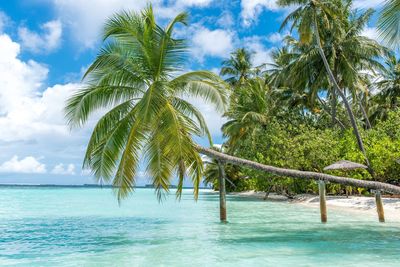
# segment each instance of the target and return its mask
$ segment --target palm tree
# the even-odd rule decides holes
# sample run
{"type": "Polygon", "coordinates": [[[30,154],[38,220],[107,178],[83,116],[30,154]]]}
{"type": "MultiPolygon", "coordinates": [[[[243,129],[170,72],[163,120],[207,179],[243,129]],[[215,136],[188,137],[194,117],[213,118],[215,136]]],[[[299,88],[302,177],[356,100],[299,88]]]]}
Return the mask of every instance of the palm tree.
{"type": "Polygon", "coordinates": [[[377,105],[373,114],[372,115],[372,120],[381,119],[387,118],[388,112],[390,110],[397,109],[400,105],[400,59],[396,59],[396,56],[392,54],[387,58],[386,63],[387,67],[385,71],[381,72],[381,76],[378,76],[378,80],[375,84],[376,88],[380,91],[373,97],[377,105]]]}
{"type": "Polygon", "coordinates": [[[400,48],[400,0],[387,0],[387,1],[382,11],[378,21],[378,29],[380,33],[380,38],[390,47],[394,49],[400,48]]]}
{"type": "Polygon", "coordinates": [[[253,69],[251,61],[252,53],[248,51],[244,48],[239,48],[231,54],[230,58],[222,62],[222,67],[220,73],[221,76],[228,76],[225,81],[233,85],[242,84],[252,75],[253,69]]]}
{"type": "Polygon", "coordinates": [[[199,153],[218,159],[222,162],[261,170],[285,177],[324,180],[367,188],[380,189],[395,193],[400,193],[400,188],[392,185],[376,182],[358,180],[324,174],[277,168],[234,157],[196,145],[192,139],[192,135],[203,135],[208,133],[206,125],[199,111],[180,96],[191,95],[200,96],[223,111],[226,101],[225,86],[219,77],[212,73],[204,71],[191,72],[179,75],[185,62],[186,48],[184,40],[172,38],[174,26],[178,23],[186,24],[186,13],[181,13],[164,28],[157,26],[151,6],[140,13],[122,12],[112,17],[107,23],[104,30],[104,46],[84,77],[87,86],[80,90],[68,100],[65,110],[68,122],[71,127],[82,127],[95,112],[108,110],[97,123],[88,144],[83,167],[91,169],[94,175],[99,181],[112,182],[119,200],[125,197],[132,191],[140,159],[144,162],[160,197],[163,191],[168,189],[173,174],[177,172],[179,180],[178,197],[181,193],[184,177],[189,176],[192,180],[195,188],[194,192],[196,198],[203,169],[203,164],[199,153]]]}
{"type": "Polygon", "coordinates": [[[207,71],[195,71],[182,74],[187,58],[187,47],[184,40],[172,37],[176,24],[187,24],[187,13],[179,13],[164,29],[156,23],[151,5],[140,13],[124,12],[115,15],[107,21],[103,33],[104,45],[84,76],[86,86],[70,98],[65,109],[68,123],[71,127],[81,127],[95,111],[108,109],[107,113],[101,117],[94,129],[88,144],[83,166],[91,170],[99,182],[112,182],[119,201],[127,196],[133,190],[139,162],[143,162],[160,199],[171,183],[172,177],[176,174],[179,179],[177,197],[181,195],[184,177],[188,177],[193,181],[195,198],[196,198],[202,177],[203,165],[192,136],[210,136],[201,112],[182,97],[198,96],[215,105],[218,110],[223,111],[227,101],[225,85],[217,75],[207,71]]]}
{"type": "MultiPolygon", "coordinates": [[[[242,178],[241,174],[239,170],[239,166],[237,166],[230,164],[226,164],[222,163],[217,159],[211,158],[203,161],[206,166],[204,172],[204,178],[203,183],[206,185],[212,185],[215,189],[219,189],[219,178],[223,176],[222,169],[225,174],[225,179],[228,183],[227,190],[232,192],[236,187],[234,182],[242,178]]],[[[218,152],[222,152],[222,150],[214,146],[213,149],[218,152]]]]}
{"type": "MultiPolygon", "coordinates": [[[[288,15],[282,24],[281,28],[286,27],[289,22],[293,22],[291,27],[297,29],[300,37],[300,42],[305,43],[311,43],[315,41],[320,56],[322,60],[330,81],[335,91],[342,99],[349,117],[354,133],[356,137],[358,146],[364,157],[368,170],[373,177],[374,173],[371,165],[366,153],[361,135],[357,125],[357,122],[349,102],[344,91],[339,85],[331,68],[330,63],[327,59],[324,51],[320,34],[321,29],[323,29],[322,33],[330,29],[330,35],[333,35],[340,31],[343,21],[343,13],[340,12],[346,9],[342,0],[278,0],[278,5],[285,6],[298,5],[299,7],[294,11],[288,15]],[[335,23],[336,27],[332,27],[335,23]]],[[[352,4],[350,0],[345,3],[348,6],[352,4]]]]}
{"type": "Polygon", "coordinates": [[[262,127],[266,125],[273,111],[273,104],[271,96],[271,89],[263,78],[255,78],[248,81],[239,88],[239,91],[232,93],[236,96],[231,98],[231,102],[229,110],[223,115],[229,119],[222,127],[223,134],[229,138],[227,142],[229,148],[234,149],[236,143],[246,136],[255,132],[258,127],[262,127]]]}

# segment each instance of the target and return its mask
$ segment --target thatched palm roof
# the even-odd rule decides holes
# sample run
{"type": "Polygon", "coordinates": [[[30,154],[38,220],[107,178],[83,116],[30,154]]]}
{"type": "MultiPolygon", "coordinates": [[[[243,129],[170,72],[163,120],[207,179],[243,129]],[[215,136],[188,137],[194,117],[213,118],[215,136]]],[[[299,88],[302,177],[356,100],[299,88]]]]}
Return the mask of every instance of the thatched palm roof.
{"type": "Polygon", "coordinates": [[[361,169],[367,169],[368,167],[362,164],[353,162],[346,160],[341,160],[339,161],[334,163],[324,168],[324,170],[351,170],[363,168],[361,169]]]}

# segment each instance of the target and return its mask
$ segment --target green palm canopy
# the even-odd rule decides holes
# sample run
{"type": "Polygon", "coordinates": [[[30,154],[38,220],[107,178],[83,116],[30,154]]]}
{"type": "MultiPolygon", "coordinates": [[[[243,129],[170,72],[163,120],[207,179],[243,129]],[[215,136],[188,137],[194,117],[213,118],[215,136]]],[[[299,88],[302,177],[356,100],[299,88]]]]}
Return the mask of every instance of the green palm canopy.
{"type": "Polygon", "coordinates": [[[387,0],[379,18],[378,23],[378,29],[380,33],[380,38],[390,47],[394,49],[400,49],[400,0],[387,0]]]}
{"type": "Polygon", "coordinates": [[[207,71],[184,72],[188,51],[185,40],[174,38],[173,32],[177,24],[187,25],[187,13],[178,14],[164,29],[156,23],[151,5],[140,13],[124,12],[115,15],[107,21],[103,33],[104,45],[84,76],[85,87],[80,90],[68,100],[65,110],[68,123],[72,128],[83,126],[94,112],[100,110],[107,110],[95,127],[88,144],[83,167],[91,170],[98,182],[112,183],[114,187],[119,201],[128,196],[133,189],[139,165],[144,164],[160,199],[168,189],[174,176],[178,178],[177,196],[180,196],[185,177],[191,178],[196,199],[203,170],[203,163],[196,149],[193,136],[207,136],[211,139],[204,118],[197,108],[186,100],[190,97],[201,97],[206,102],[214,104],[219,111],[224,111],[227,99],[225,83],[216,75],[207,71]]]}

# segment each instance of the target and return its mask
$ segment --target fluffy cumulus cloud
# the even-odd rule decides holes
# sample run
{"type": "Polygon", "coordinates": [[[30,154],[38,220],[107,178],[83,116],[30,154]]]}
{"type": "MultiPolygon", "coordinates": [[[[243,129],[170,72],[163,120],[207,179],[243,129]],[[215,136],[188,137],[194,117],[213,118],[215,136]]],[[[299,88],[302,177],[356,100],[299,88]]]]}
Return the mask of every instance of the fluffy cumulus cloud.
{"type": "MultiPolygon", "coordinates": [[[[46,66],[32,60],[23,61],[19,58],[21,46],[12,40],[9,35],[4,34],[0,36],[0,146],[0,162],[4,162],[0,166],[0,173],[47,173],[45,166],[56,160],[60,162],[66,161],[80,163],[84,152],[84,144],[88,137],[88,129],[77,131],[72,134],[65,123],[63,109],[66,99],[78,89],[80,84],[71,84],[55,85],[51,87],[45,87],[49,70],[46,66]],[[21,156],[26,154],[30,156],[21,156]]],[[[75,164],[68,165],[58,164],[50,173],[61,175],[75,175],[75,164]]]]}
{"type": "Polygon", "coordinates": [[[62,23],[58,20],[53,20],[45,23],[40,27],[42,31],[41,33],[34,32],[25,27],[19,27],[18,32],[19,38],[21,39],[23,48],[25,48],[33,52],[38,53],[47,53],[53,51],[58,48],[61,42],[62,30],[62,23]]]}
{"type": "Polygon", "coordinates": [[[72,164],[65,165],[62,163],[55,165],[51,172],[52,174],[61,175],[75,175],[75,166],[76,165],[72,164]]]}
{"type": "Polygon", "coordinates": [[[18,156],[13,156],[10,160],[3,162],[0,166],[0,172],[3,173],[34,173],[41,174],[46,173],[46,165],[42,163],[37,159],[35,157],[29,156],[19,160],[18,156]]]}
{"type": "Polygon", "coordinates": [[[114,13],[124,9],[133,9],[137,10],[146,6],[147,0],[141,0],[130,1],[120,0],[87,0],[83,1],[67,0],[52,0],[56,13],[68,29],[74,39],[75,40],[86,47],[93,47],[95,43],[100,37],[100,31],[105,19],[114,13]]]}
{"type": "Polygon", "coordinates": [[[9,20],[8,16],[3,12],[0,11],[0,33],[2,33],[4,29],[4,28],[8,22],[9,20]]]}
{"type": "Polygon", "coordinates": [[[251,25],[253,22],[257,22],[258,18],[262,11],[266,9],[267,10],[278,11],[276,10],[282,9],[277,5],[276,0],[241,0],[241,16],[243,20],[243,25],[247,26],[251,25]]]}
{"type": "Polygon", "coordinates": [[[243,42],[245,47],[250,51],[253,53],[253,63],[256,67],[257,66],[267,63],[271,63],[273,62],[272,55],[272,48],[270,48],[266,47],[265,42],[263,37],[257,36],[253,36],[251,37],[245,38],[243,42]]]}
{"type": "Polygon", "coordinates": [[[219,29],[211,30],[202,26],[196,28],[192,37],[192,45],[193,43],[192,51],[195,57],[201,61],[207,56],[218,57],[227,57],[234,48],[234,33],[228,30],[219,29]]]}
{"type": "Polygon", "coordinates": [[[119,0],[87,0],[83,1],[69,0],[51,0],[54,8],[58,16],[68,29],[74,40],[86,48],[94,47],[96,41],[100,39],[101,30],[106,19],[115,13],[124,10],[133,10],[137,11],[143,9],[150,3],[152,4],[154,9],[157,10],[156,15],[163,19],[167,18],[171,18],[188,8],[193,7],[205,7],[211,4],[213,0],[185,0],[167,1],[169,5],[165,5],[165,1],[159,0],[137,0],[133,1],[119,0]]]}
{"type": "Polygon", "coordinates": [[[226,11],[221,14],[222,15],[218,18],[217,23],[218,25],[224,28],[229,28],[233,26],[235,22],[235,21],[232,14],[229,12],[226,11]]]}
{"type": "Polygon", "coordinates": [[[41,91],[48,74],[48,69],[44,66],[32,60],[26,62],[19,59],[20,47],[18,43],[12,41],[8,35],[4,34],[0,36],[0,83],[2,87],[0,91],[0,129],[0,141],[16,141],[27,140],[39,134],[46,134],[50,135],[56,133],[61,136],[68,134],[63,117],[62,108],[66,99],[79,85],[75,84],[58,85],[45,89],[42,93],[41,91]]]}
{"type": "Polygon", "coordinates": [[[193,6],[204,7],[209,5],[214,1],[212,0],[177,0],[176,3],[177,6],[186,6],[188,7],[193,6]]]}
{"type": "Polygon", "coordinates": [[[17,109],[22,104],[29,104],[31,98],[34,97],[38,90],[42,85],[43,80],[47,77],[48,69],[40,64],[32,60],[25,62],[18,59],[18,56],[20,52],[20,45],[17,43],[12,41],[8,35],[4,34],[0,36],[0,83],[2,87],[0,91],[0,114],[17,109]]]}
{"type": "Polygon", "coordinates": [[[362,35],[374,40],[379,40],[378,36],[379,34],[376,27],[367,27],[361,32],[361,36],[362,35]]]}
{"type": "Polygon", "coordinates": [[[289,32],[282,33],[280,32],[274,32],[276,33],[272,33],[268,35],[267,39],[269,42],[274,44],[281,43],[285,37],[289,35],[289,32]]]}

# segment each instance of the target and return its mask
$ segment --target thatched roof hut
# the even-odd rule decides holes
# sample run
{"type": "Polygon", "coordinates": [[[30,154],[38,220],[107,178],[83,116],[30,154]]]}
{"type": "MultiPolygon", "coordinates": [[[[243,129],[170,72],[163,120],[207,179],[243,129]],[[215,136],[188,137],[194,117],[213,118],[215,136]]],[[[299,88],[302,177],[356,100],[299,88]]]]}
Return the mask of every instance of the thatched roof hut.
{"type": "Polygon", "coordinates": [[[325,172],[327,170],[346,170],[363,169],[367,169],[368,167],[362,164],[353,162],[346,160],[341,160],[339,161],[334,163],[324,168],[325,172]]]}

